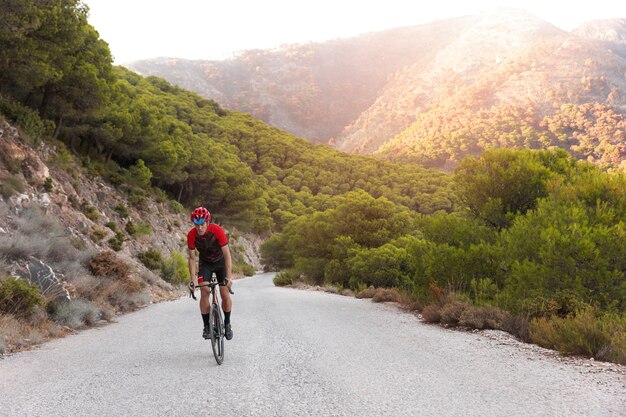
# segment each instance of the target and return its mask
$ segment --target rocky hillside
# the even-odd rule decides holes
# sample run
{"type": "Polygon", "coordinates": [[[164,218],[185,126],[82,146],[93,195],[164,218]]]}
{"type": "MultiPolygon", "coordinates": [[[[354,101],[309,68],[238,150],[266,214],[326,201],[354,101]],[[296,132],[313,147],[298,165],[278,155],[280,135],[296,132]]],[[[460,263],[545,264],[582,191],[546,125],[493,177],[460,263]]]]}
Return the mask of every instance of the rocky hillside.
{"type": "MultiPolygon", "coordinates": [[[[568,125],[561,129],[571,136],[565,141],[555,133],[546,131],[545,127],[564,105],[602,105],[610,113],[626,114],[626,27],[624,19],[589,22],[570,33],[521,10],[504,9],[495,13],[364,35],[356,38],[316,44],[294,45],[271,51],[248,51],[233,59],[218,62],[186,61],[175,59],[159,59],[134,63],[131,67],[140,73],[157,75],[216,100],[226,107],[248,112],[264,121],[314,141],[328,142],[338,149],[355,153],[372,153],[386,146],[380,154],[386,157],[413,160],[441,168],[455,163],[459,157],[481,152],[487,144],[476,132],[447,131],[440,121],[462,127],[470,120],[479,119],[502,125],[509,118],[520,114],[530,120],[527,125],[548,138],[526,147],[562,146],[581,158],[597,161],[616,158],[618,167],[626,155],[613,148],[620,145],[621,139],[605,145],[602,138],[593,138],[601,149],[586,153],[575,150],[588,146],[577,141],[577,135],[568,125]],[[472,135],[470,143],[464,138],[472,135]]],[[[498,139],[526,126],[521,123],[491,135],[496,146],[507,146],[507,141],[498,139]]]]}
{"type": "MultiPolygon", "coordinates": [[[[151,303],[178,297],[185,292],[180,287],[181,270],[186,269],[186,232],[188,228],[187,211],[173,206],[169,199],[150,194],[144,199],[131,201],[121,186],[114,186],[102,180],[94,170],[80,165],[62,143],[43,142],[34,146],[19,130],[0,118],[0,283],[8,276],[37,286],[46,301],[47,309],[30,317],[31,321],[22,322],[16,306],[13,314],[3,315],[18,295],[9,295],[0,287],[0,353],[41,341],[104,320],[110,320],[117,314],[136,309],[151,303]]],[[[261,269],[257,252],[259,239],[230,229],[231,247],[237,260],[261,269]]]]}

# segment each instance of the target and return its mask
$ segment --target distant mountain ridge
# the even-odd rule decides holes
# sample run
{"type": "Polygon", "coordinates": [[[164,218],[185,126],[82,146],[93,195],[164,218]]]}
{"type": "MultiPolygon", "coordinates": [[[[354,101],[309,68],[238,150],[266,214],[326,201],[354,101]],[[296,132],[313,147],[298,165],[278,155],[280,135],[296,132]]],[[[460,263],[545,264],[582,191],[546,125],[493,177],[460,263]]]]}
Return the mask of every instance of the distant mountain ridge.
{"type": "Polygon", "coordinates": [[[156,75],[184,88],[214,99],[226,108],[249,113],[254,117],[312,141],[325,142],[337,135],[375,102],[380,93],[393,75],[407,66],[426,66],[436,53],[459,37],[477,19],[470,17],[449,20],[418,26],[393,29],[388,31],[364,34],[354,38],[333,40],[327,42],[285,46],[278,50],[245,50],[235,58],[222,61],[187,60],[175,58],[158,58],[134,62],[127,67],[143,75],[156,75]]]}
{"type": "MultiPolygon", "coordinates": [[[[273,51],[246,51],[234,59],[223,61],[186,61],[178,59],[159,59],[136,62],[129,67],[143,74],[152,74],[216,100],[225,107],[251,113],[254,117],[315,142],[325,142],[340,150],[355,153],[377,153],[385,157],[415,160],[430,166],[447,167],[465,155],[479,153],[487,146],[518,146],[521,139],[501,139],[515,133],[499,131],[491,134],[497,138],[484,139],[469,125],[478,119],[491,120],[503,127],[502,119],[521,112],[528,120],[525,125],[541,138],[523,146],[531,147],[562,146],[568,149],[576,145],[579,157],[620,166],[626,155],[620,130],[626,110],[626,18],[588,22],[571,32],[566,32],[528,13],[513,9],[503,9],[493,14],[445,20],[423,25],[367,34],[355,38],[302,45],[292,45],[273,51]],[[561,134],[547,128],[547,118],[556,116],[564,105],[593,105],[607,106],[601,110],[617,115],[616,129],[609,140],[602,137],[592,140],[598,148],[585,153],[579,141],[565,140],[561,134]],[[454,139],[454,135],[473,136],[454,139]]],[[[575,137],[590,133],[564,132],[575,137]]],[[[505,129],[522,130],[509,124],[505,129]]]]}

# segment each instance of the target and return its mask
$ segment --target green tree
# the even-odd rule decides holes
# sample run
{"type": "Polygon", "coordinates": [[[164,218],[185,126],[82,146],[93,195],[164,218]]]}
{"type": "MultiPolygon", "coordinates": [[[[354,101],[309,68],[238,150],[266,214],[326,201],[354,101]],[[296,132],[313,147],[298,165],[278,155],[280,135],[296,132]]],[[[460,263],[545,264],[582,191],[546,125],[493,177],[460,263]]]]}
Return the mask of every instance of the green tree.
{"type": "Polygon", "coordinates": [[[474,214],[496,228],[503,228],[509,226],[516,215],[523,214],[530,209],[534,208],[538,199],[548,195],[547,182],[554,174],[542,160],[552,158],[566,161],[570,159],[565,151],[553,149],[546,151],[515,150],[505,149],[490,149],[479,158],[468,158],[462,161],[455,171],[455,180],[459,187],[458,192],[461,199],[474,214]]]}

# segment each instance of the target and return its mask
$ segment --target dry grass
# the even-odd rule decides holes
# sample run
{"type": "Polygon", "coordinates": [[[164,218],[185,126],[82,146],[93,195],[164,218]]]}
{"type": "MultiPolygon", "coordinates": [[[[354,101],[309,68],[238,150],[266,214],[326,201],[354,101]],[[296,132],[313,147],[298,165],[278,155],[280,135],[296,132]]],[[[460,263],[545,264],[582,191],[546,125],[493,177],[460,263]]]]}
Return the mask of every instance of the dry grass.
{"type": "Polygon", "coordinates": [[[369,287],[364,289],[357,292],[355,296],[355,297],[359,299],[368,298],[373,298],[376,292],[376,289],[372,286],[369,287]]]}
{"type": "Polygon", "coordinates": [[[40,344],[44,342],[49,338],[58,337],[64,334],[64,329],[58,324],[46,319],[35,321],[20,320],[10,315],[0,315],[0,353],[8,353],[24,349],[30,346],[40,344]]]}
{"type": "Polygon", "coordinates": [[[78,329],[84,327],[93,325],[99,321],[103,316],[101,310],[95,305],[85,300],[79,299],[75,299],[67,302],[59,303],[54,310],[52,317],[54,321],[74,329],[78,329]]]}
{"type": "Polygon", "coordinates": [[[530,324],[530,337],[533,342],[545,347],[556,350],[566,355],[582,355],[586,357],[593,357],[597,359],[614,362],[626,365],[626,315],[611,314],[607,313],[599,314],[594,308],[589,306],[565,317],[552,316],[536,318],[530,324]]]}
{"type": "Polygon", "coordinates": [[[372,297],[372,302],[395,302],[399,303],[403,301],[403,297],[397,289],[393,288],[378,288],[372,297]]]}
{"type": "Polygon", "coordinates": [[[425,307],[421,312],[423,320],[429,323],[439,323],[441,320],[441,307],[437,304],[432,304],[425,307]]]}
{"type": "Polygon", "coordinates": [[[514,332],[515,322],[514,318],[510,313],[491,306],[478,307],[469,305],[462,313],[459,319],[459,325],[476,329],[493,329],[504,330],[510,332],[514,332]]]}
{"type": "Polygon", "coordinates": [[[440,311],[441,319],[441,323],[454,326],[459,324],[462,316],[467,309],[472,307],[470,304],[464,301],[455,299],[443,305],[440,311]]]}

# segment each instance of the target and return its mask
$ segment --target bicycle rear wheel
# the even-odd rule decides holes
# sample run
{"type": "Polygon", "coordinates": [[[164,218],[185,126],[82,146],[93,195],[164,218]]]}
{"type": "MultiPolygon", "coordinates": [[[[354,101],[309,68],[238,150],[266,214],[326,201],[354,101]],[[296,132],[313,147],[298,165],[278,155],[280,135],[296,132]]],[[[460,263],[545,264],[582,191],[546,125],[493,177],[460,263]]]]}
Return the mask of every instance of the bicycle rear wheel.
{"type": "Polygon", "coordinates": [[[210,311],[210,318],[211,330],[210,334],[211,336],[211,342],[212,348],[216,362],[220,365],[223,361],[224,357],[224,330],[222,318],[221,314],[217,305],[213,304],[210,311]]]}

